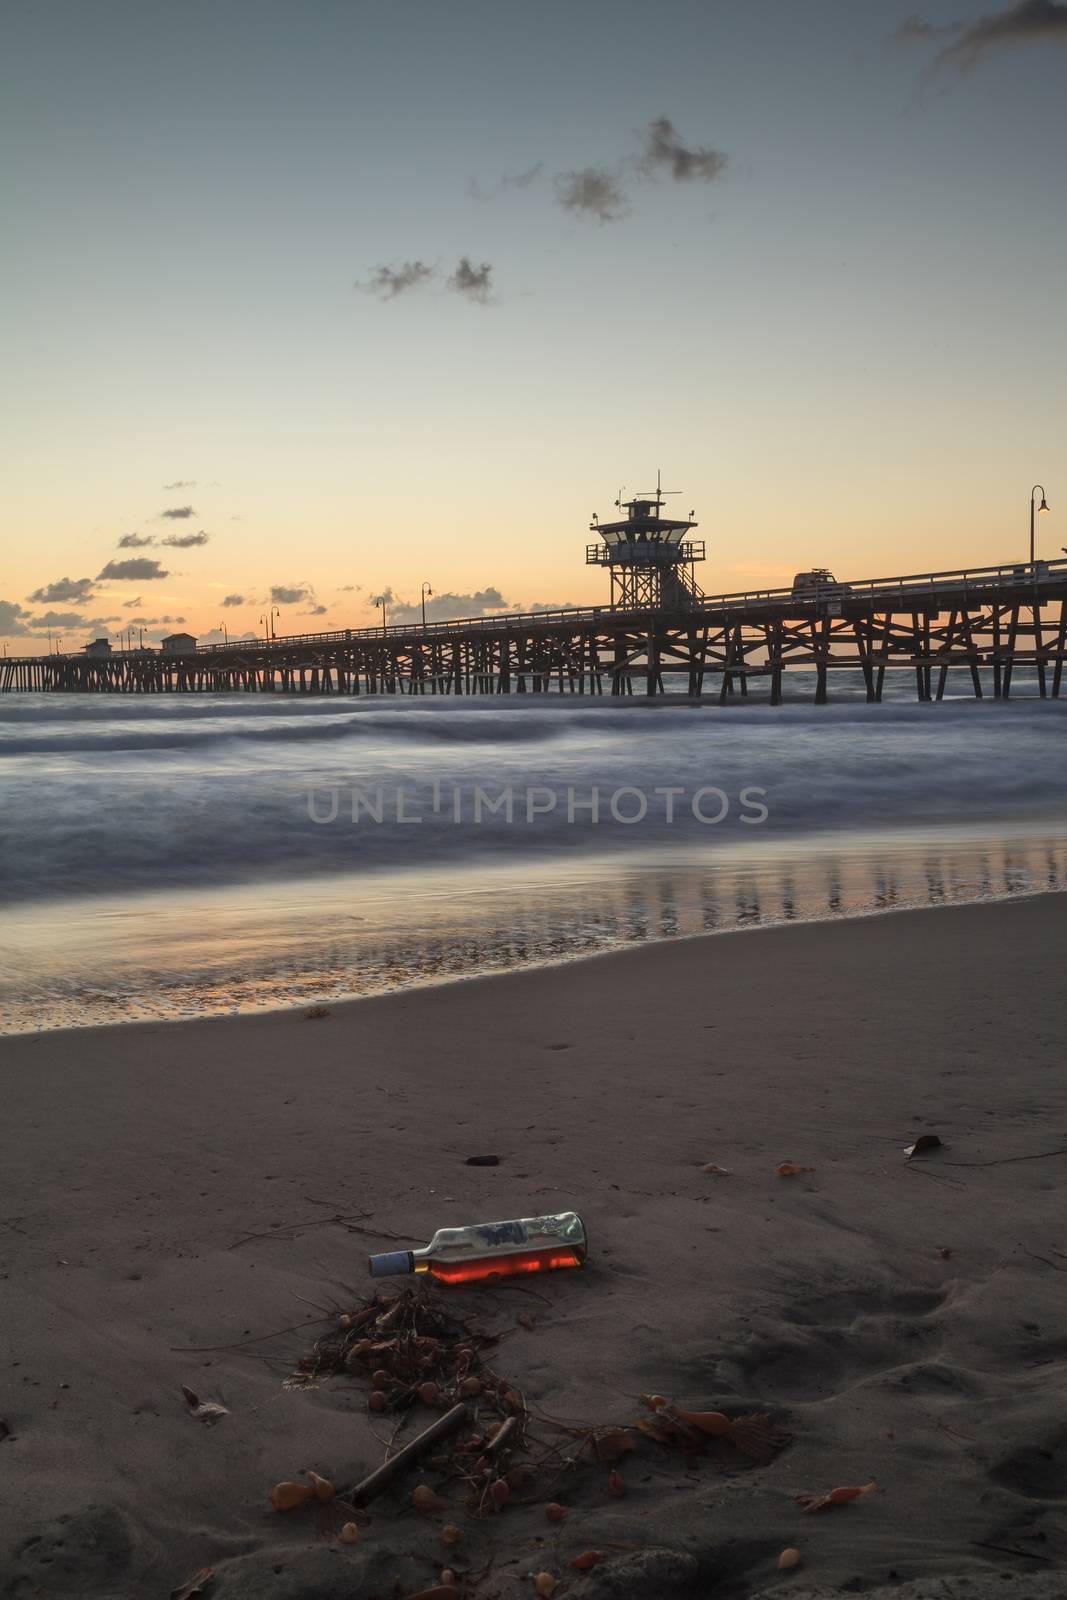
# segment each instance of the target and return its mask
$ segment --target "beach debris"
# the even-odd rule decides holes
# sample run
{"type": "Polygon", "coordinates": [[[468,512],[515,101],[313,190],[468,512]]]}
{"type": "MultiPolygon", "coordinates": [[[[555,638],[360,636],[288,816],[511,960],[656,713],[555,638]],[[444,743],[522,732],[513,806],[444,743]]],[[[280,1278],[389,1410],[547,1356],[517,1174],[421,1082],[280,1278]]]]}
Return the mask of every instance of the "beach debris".
{"type": "Polygon", "coordinates": [[[943,1147],[940,1138],[935,1134],[926,1134],[919,1137],[908,1146],[903,1147],[903,1153],[906,1160],[911,1160],[915,1155],[925,1153],[934,1149],[943,1147]]]}
{"type": "Polygon", "coordinates": [[[456,1524],[444,1524],[440,1530],[440,1535],[443,1541],[449,1545],[456,1545],[461,1541],[463,1536],[462,1531],[456,1524]]]}
{"type": "Polygon", "coordinates": [[[774,1425],[767,1413],[750,1413],[731,1418],[719,1411],[691,1411],[680,1409],[659,1395],[642,1395],[642,1399],[654,1415],[636,1419],[634,1425],[641,1433],[665,1445],[679,1445],[687,1454],[708,1453],[722,1466],[765,1466],[790,1442],[791,1436],[774,1425]]]}
{"type": "Polygon", "coordinates": [[[551,1574],[546,1571],[542,1571],[534,1576],[534,1587],[536,1594],[546,1600],[551,1600],[558,1586],[558,1580],[551,1574]]]}
{"type": "Polygon", "coordinates": [[[816,1170],[814,1166],[800,1165],[785,1160],[776,1167],[776,1174],[781,1177],[790,1177],[802,1174],[811,1173],[816,1170]]]}
{"type": "Polygon", "coordinates": [[[596,1427],[589,1430],[581,1453],[589,1455],[603,1465],[614,1466],[621,1457],[634,1449],[634,1440],[628,1429],[616,1426],[596,1427]]]}
{"type": "Polygon", "coordinates": [[[317,1497],[314,1485],[307,1485],[292,1481],[284,1481],[275,1485],[271,1492],[270,1499],[272,1506],[279,1511],[291,1510],[317,1497]]]}
{"type": "Polygon", "coordinates": [[[310,1470],[306,1473],[312,1483],[315,1495],[319,1502],[325,1504],[333,1500],[336,1492],[333,1483],[310,1470]]]}
{"type": "Polygon", "coordinates": [[[206,1566],[197,1571],[193,1576],[172,1590],[170,1600],[192,1600],[192,1597],[202,1594],[211,1582],[214,1575],[214,1567],[206,1566]]]}
{"type": "Polygon", "coordinates": [[[425,1514],[443,1508],[445,1504],[443,1500],[431,1486],[424,1484],[419,1484],[411,1492],[411,1502],[415,1509],[425,1514]]]}
{"type": "Polygon", "coordinates": [[[603,1559],[603,1553],[598,1550],[592,1549],[584,1552],[572,1560],[569,1564],[572,1569],[580,1571],[589,1571],[603,1559]]]}
{"type": "Polygon", "coordinates": [[[792,1569],[798,1566],[801,1560],[801,1551],[795,1547],[787,1547],[780,1553],[777,1563],[778,1570],[783,1571],[792,1569]]]}
{"type": "Polygon", "coordinates": [[[567,1514],[567,1508],[557,1502],[552,1502],[545,1507],[546,1515],[550,1521],[558,1522],[564,1520],[567,1514]]]}
{"type": "Polygon", "coordinates": [[[306,1010],[304,1014],[304,1020],[317,1020],[327,1017],[331,1014],[328,1007],[321,1005],[313,1005],[306,1010]]]}
{"type": "Polygon", "coordinates": [[[477,1155],[467,1157],[465,1161],[466,1165],[474,1167],[494,1167],[500,1164],[500,1158],[496,1155],[477,1155]]]}
{"type": "Polygon", "coordinates": [[[818,1513],[853,1501],[874,1491],[876,1487],[875,1479],[862,1486],[844,1486],[835,1488],[823,1495],[814,1495],[806,1493],[799,1494],[794,1497],[804,1513],[818,1513]]]}
{"type": "Polygon", "coordinates": [[[503,1511],[511,1495],[510,1486],[506,1479],[499,1478],[492,1482],[489,1488],[489,1494],[492,1501],[498,1511],[503,1511]]]}
{"type": "Polygon", "coordinates": [[[947,1260],[951,1259],[952,1253],[951,1249],[947,1247],[942,1247],[939,1251],[939,1255],[942,1260],[947,1260]]]}
{"type": "Polygon", "coordinates": [[[444,1585],[455,1584],[457,1580],[457,1574],[453,1569],[446,1567],[442,1569],[440,1576],[440,1582],[444,1585]]]}
{"type": "Polygon", "coordinates": [[[182,1393],[192,1415],[202,1420],[208,1425],[214,1425],[221,1417],[229,1414],[228,1408],[220,1403],[213,1401],[201,1401],[198,1395],[186,1385],[182,1385],[182,1393]]]}
{"type": "Polygon", "coordinates": [[[704,1164],[701,1170],[704,1174],[711,1175],[728,1175],[731,1170],[714,1163],[704,1164]]]}
{"type": "Polygon", "coordinates": [[[353,1522],[346,1522],[341,1528],[338,1535],[340,1542],[347,1544],[353,1544],[358,1542],[360,1535],[359,1529],[357,1524],[353,1522]]]}
{"type": "Polygon", "coordinates": [[[439,1281],[452,1285],[503,1276],[578,1267],[587,1259],[587,1237],[582,1219],[572,1210],[556,1214],[438,1229],[427,1245],[413,1249],[374,1253],[368,1259],[368,1269],[373,1278],[424,1271],[439,1281]]]}
{"type": "Polygon", "coordinates": [[[345,1498],[358,1505],[366,1504],[391,1484],[396,1477],[440,1440],[455,1432],[471,1416],[467,1404],[461,1403],[454,1406],[415,1438],[347,1492],[345,1498]]]}
{"type": "Polygon", "coordinates": [[[618,1498],[625,1497],[627,1490],[625,1480],[617,1469],[613,1469],[608,1477],[607,1484],[609,1493],[618,1498]]]}

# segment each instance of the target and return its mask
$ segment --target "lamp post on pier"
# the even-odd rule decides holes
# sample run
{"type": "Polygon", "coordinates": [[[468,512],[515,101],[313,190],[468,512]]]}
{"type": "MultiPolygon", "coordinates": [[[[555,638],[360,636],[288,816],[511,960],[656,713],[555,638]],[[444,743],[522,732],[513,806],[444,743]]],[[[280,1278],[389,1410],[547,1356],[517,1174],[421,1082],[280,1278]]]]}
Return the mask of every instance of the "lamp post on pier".
{"type": "Polygon", "coordinates": [[[433,591],[428,582],[423,582],[421,589],[422,623],[424,632],[427,626],[426,609],[426,600],[428,596],[432,597],[433,591]]]}
{"type": "Polygon", "coordinates": [[[1030,541],[1029,560],[1032,568],[1035,560],[1035,495],[1039,490],[1041,495],[1040,503],[1037,507],[1037,514],[1048,514],[1049,510],[1047,503],[1045,489],[1040,483],[1032,487],[1030,503],[1030,541]]]}
{"type": "Polygon", "coordinates": [[[373,597],[371,603],[375,606],[381,606],[382,612],[382,622],[383,636],[386,631],[386,612],[387,598],[384,593],[376,597],[373,597]]]}

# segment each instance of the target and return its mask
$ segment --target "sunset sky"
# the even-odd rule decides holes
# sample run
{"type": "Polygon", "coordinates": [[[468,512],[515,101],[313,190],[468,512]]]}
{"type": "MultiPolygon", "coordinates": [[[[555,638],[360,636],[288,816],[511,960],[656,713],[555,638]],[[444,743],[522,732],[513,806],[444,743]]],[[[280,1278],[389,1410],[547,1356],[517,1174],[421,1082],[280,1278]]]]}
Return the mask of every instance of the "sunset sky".
{"type": "Polygon", "coordinates": [[[453,612],[606,599],[606,575],[583,564],[590,514],[662,474],[682,514],[695,507],[709,556],[697,579],[708,593],[787,583],[797,569],[824,564],[845,578],[983,564],[1026,555],[1030,485],[1044,483],[1053,513],[1039,527],[1043,554],[1067,545],[1067,177],[1067,3],[935,0],[909,16],[914,0],[549,0],[523,8],[503,0],[186,0],[19,0],[5,7],[0,41],[5,162],[3,510],[0,633],[14,653],[46,649],[49,626],[69,649],[131,625],[154,641],[181,624],[200,638],[254,630],[276,590],[279,633],[369,624],[381,590],[413,604],[425,579],[453,612]]]}

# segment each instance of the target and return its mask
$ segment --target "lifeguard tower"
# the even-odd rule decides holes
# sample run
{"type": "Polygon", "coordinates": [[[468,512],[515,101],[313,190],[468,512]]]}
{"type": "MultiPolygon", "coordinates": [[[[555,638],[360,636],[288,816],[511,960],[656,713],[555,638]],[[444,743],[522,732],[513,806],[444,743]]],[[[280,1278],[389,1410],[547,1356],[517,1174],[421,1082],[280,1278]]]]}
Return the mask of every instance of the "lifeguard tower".
{"type": "Polygon", "coordinates": [[[599,535],[602,543],[587,545],[586,564],[609,567],[611,575],[611,603],[613,608],[689,610],[704,597],[692,574],[695,563],[705,559],[705,542],[686,539],[689,531],[697,526],[691,511],[688,520],[668,519],[660,514],[667,495],[678,491],[662,491],[657,473],[657,490],[624,501],[621,489],[614,505],[626,514],[622,520],[601,525],[595,513],[589,529],[599,535]]]}

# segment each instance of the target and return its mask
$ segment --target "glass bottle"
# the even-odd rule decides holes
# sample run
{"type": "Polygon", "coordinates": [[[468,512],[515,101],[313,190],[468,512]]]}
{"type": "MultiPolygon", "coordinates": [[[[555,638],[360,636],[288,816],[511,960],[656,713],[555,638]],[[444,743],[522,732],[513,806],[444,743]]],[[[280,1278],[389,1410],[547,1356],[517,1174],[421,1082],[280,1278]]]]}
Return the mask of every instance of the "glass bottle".
{"type": "Polygon", "coordinates": [[[429,1275],[443,1283],[454,1284],[492,1277],[580,1266],[587,1256],[587,1236],[582,1219],[570,1211],[553,1215],[438,1230],[426,1247],[371,1255],[368,1264],[371,1275],[378,1276],[412,1272],[429,1275]]]}

